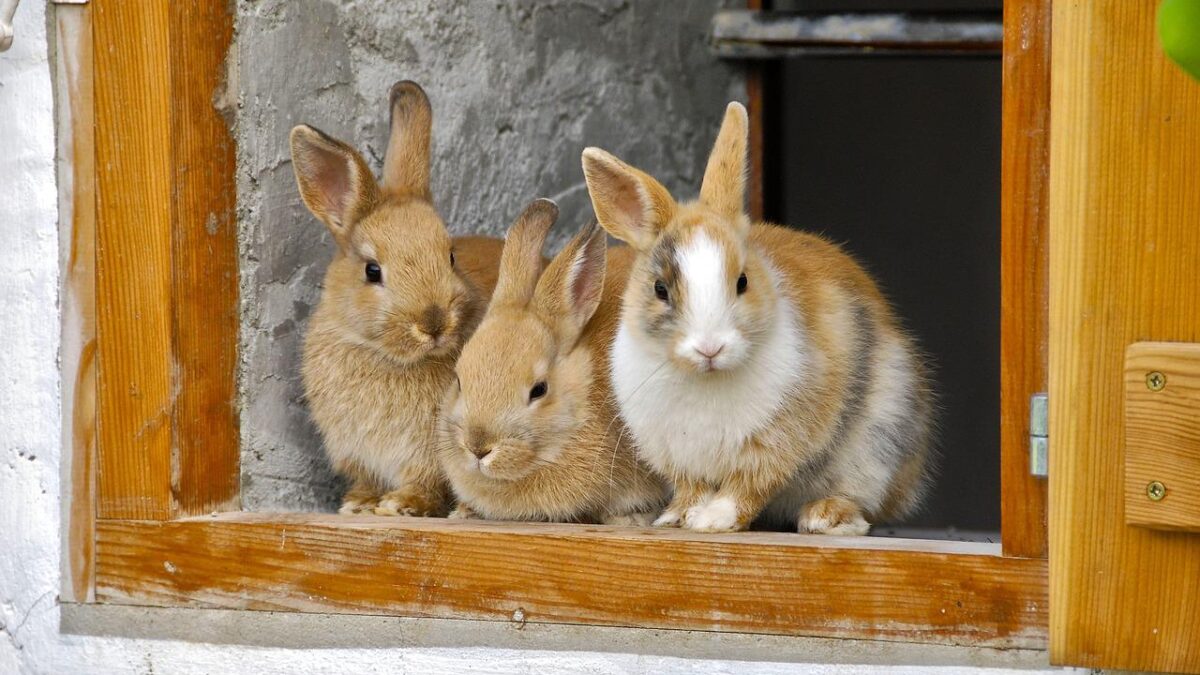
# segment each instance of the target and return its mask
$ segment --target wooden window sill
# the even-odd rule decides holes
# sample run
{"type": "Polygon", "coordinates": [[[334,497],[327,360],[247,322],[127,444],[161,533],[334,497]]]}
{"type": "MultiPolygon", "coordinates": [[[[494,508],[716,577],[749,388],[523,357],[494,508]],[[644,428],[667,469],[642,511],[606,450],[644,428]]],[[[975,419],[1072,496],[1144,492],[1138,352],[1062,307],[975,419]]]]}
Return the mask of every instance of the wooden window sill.
{"type": "Polygon", "coordinates": [[[100,602],[151,605],[367,614],[726,631],[1041,649],[1046,645],[1047,605],[1046,560],[1001,557],[998,545],[901,539],[809,536],[784,533],[702,534],[684,531],[555,524],[526,524],[319,514],[232,513],[167,521],[98,520],[96,598],[100,602]]]}

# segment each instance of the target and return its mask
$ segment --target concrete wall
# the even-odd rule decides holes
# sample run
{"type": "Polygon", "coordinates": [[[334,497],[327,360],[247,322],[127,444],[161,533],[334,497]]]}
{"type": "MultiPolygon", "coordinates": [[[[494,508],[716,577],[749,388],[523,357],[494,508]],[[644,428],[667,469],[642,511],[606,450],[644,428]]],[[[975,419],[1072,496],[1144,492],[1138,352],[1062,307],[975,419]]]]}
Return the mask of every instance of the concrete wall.
{"type": "Polygon", "coordinates": [[[1045,661],[1045,654],[1020,654],[845,641],[814,641],[656,631],[524,628],[466,622],[189,610],[65,606],[59,605],[59,474],[62,452],[59,346],[59,230],[54,167],[54,133],[44,3],[28,0],[18,10],[13,50],[0,54],[0,335],[3,341],[0,351],[0,673],[70,675],[76,673],[342,673],[388,672],[433,675],[444,673],[576,673],[583,674],[650,673],[673,675],[692,673],[998,673],[1002,670],[976,665],[1034,666],[1045,661]],[[907,663],[907,668],[885,669],[879,663],[907,663]]]}
{"type": "Polygon", "coordinates": [[[239,199],[242,228],[243,369],[242,373],[243,497],[246,509],[330,509],[338,495],[302,398],[298,361],[307,320],[333,246],[323,227],[309,215],[298,198],[287,148],[287,133],[295,123],[310,123],[358,147],[378,172],[386,142],[386,92],[393,81],[411,78],[426,87],[434,107],[433,194],[452,231],[502,234],[523,205],[536,196],[554,197],[562,209],[556,240],[560,242],[592,216],[580,166],[580,151],[587,145],[602,146],[647,169],[680,195],[694,194],[726,101],[746,98],[739,69],[712,58],[705,43],[709,20],[721,2],[672,0],[509,2],[242,0],[237,3],[239,199]]]}

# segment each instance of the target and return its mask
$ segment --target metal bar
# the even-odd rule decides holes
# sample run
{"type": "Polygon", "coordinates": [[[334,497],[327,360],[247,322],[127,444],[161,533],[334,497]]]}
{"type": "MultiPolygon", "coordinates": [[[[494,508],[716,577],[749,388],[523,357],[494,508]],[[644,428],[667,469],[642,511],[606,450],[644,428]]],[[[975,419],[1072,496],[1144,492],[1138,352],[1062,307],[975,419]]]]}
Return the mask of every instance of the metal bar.
{"type": "Polygon", "coordinates": [[[1003,32],[1001,12],[963,13],[953,12],[901,13],[802,13],[747,10],[722,10],[715,14],[712,23],[712,47],[719,57],[735,59],[770,59],[790,57],[839,56],[998,56],[1001,51],[1003,32]]]}

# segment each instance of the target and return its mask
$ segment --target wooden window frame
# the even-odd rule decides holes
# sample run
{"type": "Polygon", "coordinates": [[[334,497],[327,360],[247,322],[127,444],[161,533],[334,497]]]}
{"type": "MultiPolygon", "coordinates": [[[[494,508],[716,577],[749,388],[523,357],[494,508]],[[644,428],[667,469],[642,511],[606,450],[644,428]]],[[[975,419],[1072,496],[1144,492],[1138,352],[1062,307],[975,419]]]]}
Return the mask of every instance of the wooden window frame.
{"type": "MultiPolygon", "coordinates": [[[[1047,0],[1005,2],[1005,24],[1036,33],[1031,41],[1006,30],[1004,128],[1004,309],[1004,443],[1002,544],[748,533],[722,535],[600,526],[496,523],[434,519],[240,512],[237,404],[238,264],[234,142],[221,112],[233,22],[226,3],[96,1],[56,8],[60,47],[73,55],[59,62],[61,150],[71,158],[63,227],[71,242],[64,272],[64,418],[69,446],[64,464],[64,601],[73,602],[352,613],[706,630],[1040,649],[1047,645],[1048,607],[1044,483],[1028,476],[1023,397],[1045,385],[1044,255],[1049,16],[1047,0]]],[[[762,80],[750,75],[755,165],[753,206],[761,210],[762,80]]]]}

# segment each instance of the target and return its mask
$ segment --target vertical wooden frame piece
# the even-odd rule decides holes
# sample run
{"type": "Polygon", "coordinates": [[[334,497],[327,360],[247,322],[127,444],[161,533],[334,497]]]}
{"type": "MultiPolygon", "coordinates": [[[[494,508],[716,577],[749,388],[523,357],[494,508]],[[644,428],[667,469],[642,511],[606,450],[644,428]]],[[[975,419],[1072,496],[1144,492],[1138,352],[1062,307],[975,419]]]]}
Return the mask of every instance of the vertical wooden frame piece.
{"type": "Polygon", "coordinates": [[[54,5],[53,21],[56,32],[56,96],[60,230],[62,277],[62,335],[61,354],[63,447],[61,467],[62,503],[62,585],[59,596],[65,601],[86,602],[94,601],[96,401],[95,192],[91,5],[54,5]]]}
{"type": "Polygon", "coordinates": [[[171,430],[175,397],[171,332],[171,223],[173,179],[170,124],[169,5],[165,2],[124,2],[120,0],[95,0],[92,15],[95,63],[97,233],[96,272],[98,351],[98,489],[97,516],[101,518],[165,519],[171,516],[171,430]]]}
{"type": "Polygon", "coordinates": [[[175,352],[176,399],[174,408],[172,482],[177,514],[188,515],[240,509],[240,446],[236,399],[237,340],[239,335],[235,144],[226,115],[231,115],[236,93],[228,90],[226,61],[233,34],[233,18],[227,2],[170,2],[172,113],[172,341],[175,352]]]}
{"type": "Polygon", "coordinates": [[[1007,0],[1004,5],[1001,227],[1001,540],[1006,556],[1046,557],[1047,480],[1030,475],[1029,446],[1029,402],[1031,394],[1046,391],[1048,324],[1047,299],[1050,97],[1050,0],[1007,0]]]}
{"type": "Polygon", "coordinates": [[[237,268],[235,200],[235,148],[215,93],[224,91],[226,57],[232,37],[232,17],[227,3],[129,2],[94,0],[97,191],[97,277],[99,352],[98,391],[98,518],[156,519],[239,508],[238,423],[236,412],[237,268]]]}
{"type": "Polygon", "coordinates": [[[1200,537],[1128,526],[1123,515],[1124,364],[1127,345],[1141,341],[1200,342],[1200,231],[1195,224],[1200,208],[1200,84],[1166,59],[1157,43],[1154,0],[1055,0],[1053,8],[1053,70],[1051,115],[1050,280],[1050,543],[1051,661],[1096,668],[1200,672],[1200,537]]]}

